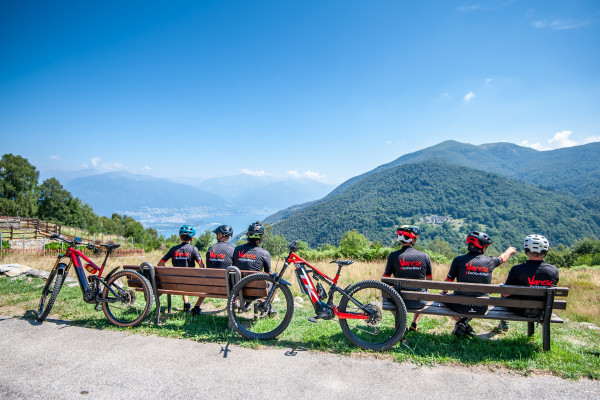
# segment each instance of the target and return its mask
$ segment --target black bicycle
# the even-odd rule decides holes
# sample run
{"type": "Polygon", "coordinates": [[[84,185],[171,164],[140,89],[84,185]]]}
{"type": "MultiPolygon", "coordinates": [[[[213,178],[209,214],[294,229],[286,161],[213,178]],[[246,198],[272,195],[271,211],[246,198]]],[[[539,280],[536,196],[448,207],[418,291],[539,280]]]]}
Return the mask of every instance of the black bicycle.
{"type": "Polygon", "coordinates": [[[297,247],[294,241],[289,247],[290,252],[284,263],[281,272],[272,274],[260,273],[248,275],[236,284],[229,295],[227,308],[229,320],[233,328],[245,338],[265,340],[274,338],[283,332],[290,323],[294,309],[294,300],[290,288],[291,284],[282,278],[289,264],[294,262],[296,275],[302,292],[310,298],[316,315],[308,320],[316,323],[318,319],[329,320],[337,317],[343,333],[352,343],[361,348],[381,351],[389,349],[401,340],[406,330],[407,312],[403,300],[393,288],[383,282],[372,280],[362,281],[343,289],[337,286],[342,268],[350,265],[354,261],[330,261],[338,265],[337,275],[332,279],[295,254],[297,247]],[[342,296],[338,306],[334,306],[334,296],[337,292],[342,296]],[[263,297],[253,297],[253,294],[264,293],[264,288],[268,294],[263,297]],[[319,283],[314,285],[309,274],[319,283]],[[321,282],[329,286],[327,293],[321,282]]]}
{"type": "MultiPolygon", "coordinates": [[[[62,241],[69,244],[65,254],[59,254],[43,289],[41,298],[37,312],[38,321],[44,321],[49,314],[63,285],[71,267],[75,265],[75,270],[83,296],[83,300],[87,303],[95,304],[96,311],[101,306],[103,311],[110,322],[120,327],[132,327],[141,323],[147,316],[151,310],[154,299],[153,291],[148,280],[136,271],[128,270],[117,271],[119,267],[115,268],[102,279],[102,274],[110,254],[121,245],[115,244],[104,244],[98,245],[106,250],[106,256],[101,266],[99,267],[75,247],[83,244],[81,238],[76,238],[69,240],[57,234],[43,234],[53,239],[62,241]],[[61,261],[66,258],[70,260],[68,264],[61,261]],[[83,268],[89,272],[87,278],[83,268]],[[84,266],[82,259],[86,262],[84,266]]],[[[88,243],[87,248],[91,250],[98,250],[97,245],[88,243]]]]}

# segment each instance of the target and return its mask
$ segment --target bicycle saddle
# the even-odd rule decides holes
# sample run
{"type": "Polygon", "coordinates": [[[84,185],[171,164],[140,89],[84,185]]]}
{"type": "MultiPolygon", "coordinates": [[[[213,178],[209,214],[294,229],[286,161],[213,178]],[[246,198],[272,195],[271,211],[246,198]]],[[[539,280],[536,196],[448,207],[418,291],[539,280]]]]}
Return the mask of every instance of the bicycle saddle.
{"type": "Polygon", "coordinates": [[[108,250],[120,247],[120,244],[100,244],[100,246],[104,247],[108,250]]]}
{"type": "Polygon", "coordinates": [[[344,261],[338,260],[334,260],[329,263],[336,263],[341,266],[346,266],[351,264],[355,261],[353,260],[344,261]]]}

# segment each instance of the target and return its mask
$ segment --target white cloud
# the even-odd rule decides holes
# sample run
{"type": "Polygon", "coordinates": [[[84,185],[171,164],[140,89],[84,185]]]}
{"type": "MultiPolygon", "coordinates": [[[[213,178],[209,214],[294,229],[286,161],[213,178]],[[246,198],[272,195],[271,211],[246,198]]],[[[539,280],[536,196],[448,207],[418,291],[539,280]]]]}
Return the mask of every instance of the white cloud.
{"type": "Polygon", "coordinates": [[[494,80],[493,78],[487,78],[485,81],[485,86],[490,86],[491,84],[494,80]]]}
{"type": "Polygon", "coordinates": [[[151,169],[151,167],[150,167],[146,165],[146,166],[143,167],[143,170],[146,171],[150,171],[151,169]]]}
{"type": "MultiPolygon", "coordinates": [[[[530,147],[540,151],[551,150],[568,147],[576,146],[578,144],[573,140],[569,138],[574,132],[566,130],[557,132],[555,134],[551,139],[547,140],[547,144],[542,144],[541,142],[531,143],[527,140],[523,140],[519,145],[526,147],[530,147]]],[[[595,137],[599,141],[600,141],[600,137],[595,137]]],[[[591,139],[594,137],[591,137],[585,140],[591,139]]]]}
{"type": "Polygon", "coordinates": [[[476,96],[474,92],[470,91],[464,97],[464,101],[468,102],[470,101],[476,96]]]}
{"type": "Polygon", "coordinates": [[[82,168],[86,169],[89,168],[88,164],[84,163],[83,165],[82,163],[82,168]]]}
{"type": "Polygon", "coordinates": [[[573,132],[571,131],[560,131],[555,134],[553,138],[548,141],[549,144],[553,146],[553,148],[557,148],[570,147],[577,145],[577,143],[569,138],[573,132]]]}
{"type": "Polygon", "coordinates": [[[98,165],[101,160],[101,158],[99,157],[94,157],[90,160],[91,162],[91,163],[94,167],[98,166],[98,165]]]}
{"type": "Polygon", "coordinates": [[[567,30],[576,29],[583,27],[590,24],[591,20],[582,19],[584,20],[539,20],[532,22],[532,26],[537,29],[563,30],[567,30]]]}
{"type": "Polygon", "coordinates": [[[297,170],[291,170],[286,173],[289,175],[296,178],[306,178],[315,180],[320,181],[324,180],[327,177],[318,172],[315,172],[308,170],[303,173],[301,173],[297,170]]]}
{"type": "Polygon", "coordinates": [[[252,171],[247,169],[243,169],[240,171],[244,174],[252,176],[265,176],[266,174],[264,170],[256,171],[252,171]]]}
{"type": "Polygon", "coordinates": [[[59,160],[62,158],[58,155],[53,155],[49,157],[51,158],[49,159],[54,160],[59,160]]]}
{"type": "Polygon", "coordinates": [[[386,140],[386,145],[391,145],[392,143],[392,141],[388,140],[387,142],[386,140]]]}
{"type": "Polygon", "coordinates": [[[600,136],[593,136],[589,137],[584,140],[584,144],[592,143],[596,142],[600,142],[600,136]]]}

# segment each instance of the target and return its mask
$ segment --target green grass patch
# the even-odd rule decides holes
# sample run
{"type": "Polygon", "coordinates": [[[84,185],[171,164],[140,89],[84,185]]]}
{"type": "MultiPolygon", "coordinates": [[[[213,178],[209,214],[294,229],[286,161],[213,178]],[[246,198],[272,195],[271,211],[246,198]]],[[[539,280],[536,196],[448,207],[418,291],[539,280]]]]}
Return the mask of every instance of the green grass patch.
{"type": "MultiPolygon", "coordinates": [[[[417,333],[407,332],[402,341],[393,348],[383,353],[361,350],[350,343],[343,334],[337,320],[310,322],[306,318],[313,316],[312,306],[305,303],[303,308],[296,308],[292,321],[284,333],[274,340],[263,342],[247,340],[228,329],[228,321],[225,309],[225,300],[207,299],[202,307],[210,312],[200,317],[181,312],[183,304],[180,296],[173,296],[173,314],[166,314],[166,296],[161,296],[163,320],[158,328],[154,323],[155,315],[153,310],[148,319],[137,328],[126,329],[133,333],[187,339],[201,342],[230,343],[246,347],[256,348],[262,345],[297,350],[310,350],[357,356],[376,354],[397,362],[410,362],[420,365],[456,364],[505,368],[524,374],[536,372],[549,373],[569,379],[589,378],[600,380],[600,331],[590,329],[578,322],[568,321],[564,324],[552,324],[552,351],[542,352],[541,326],[531,339],[526,336],[526,324],[512,322],[509,333],[489,338],[476,338],[459,339],[450,334],[454,322],[447,318],[423,316],[419,325],[421,332],[417,333]]],[[[27,318],[34,318],[44,280],[39,278],[0,278],[0,315],[23,315],[27,318]]],[[[64,286],[48,319],[67,320],[74,324],[97,329],[123,330],[108,323],[102,311],[95,311],[93,305],[84,303],[79,287],[64,286]]],[[[497,321],[474,320],[472,324],[476,331],[481,334],[491,331],[497,321]]]]}

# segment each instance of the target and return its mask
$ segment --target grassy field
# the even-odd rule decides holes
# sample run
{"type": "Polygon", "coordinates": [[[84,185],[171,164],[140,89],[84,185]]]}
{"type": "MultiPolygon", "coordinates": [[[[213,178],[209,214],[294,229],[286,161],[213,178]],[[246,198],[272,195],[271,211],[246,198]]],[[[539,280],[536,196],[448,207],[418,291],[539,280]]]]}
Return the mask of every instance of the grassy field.
{"type": "MultiPolygon", "coordinates": [[[[385,353],[375,353],[361,350],[353,346],[343,335],[336,320],[311,323],[306,319],[314,314],[308,302],[296,307],[294,317],[288,329],[275,340],[265,342],[247,341],[227,329],[227,317],[224,300],[208,299],[202,307],[209,313],[196,317],[181,312],[182,305],[181,296],[174,296],[174,314],[165,317],[160,327],[155,327],[151,318],[138,327],[129,330],[133,333],[150,334],[208,342],[229,343],[253,347],[262,345],[330,352],[356,357],[368,356],[403,362],[412,362],[418,365],[455,364],[482,366],[490,369],[507,368],[523,374],[538,373],[549,373],[566,378],[583,378],[600,379],[600,331],[592,329],[586,323],[600,325],[600,267],[561,270],[560,286],[570,287],[567,309],[558,313],[567,323],[552,325],[552,352],[542,353],[541,326],[530,340],[526,337],[526,323],[513,323],[508,334],[496,335],[491,332],[497,321],[475,320],[471,323],[479,336],[471,339],[458,339],[451,335],[453,321],[448,318],[424,316],[419,324],[421,333],[407,333],[401,343],[385,353]]],[[[0,315],[10,315],[34,318],[44,280],[30,277],[11,279],[3,276],[0,280],[0,315]]],[[[65,286],[61,292],[50,317],[98,329],[120,329],[109,324],[103,313],[94,311],[92,306],[82,302],[80,288],[65,286]]],[[[340,286],[367,279],[380,279],[385,262],[362,263],[357,262],[343,270],[340,286]]],[[[51,258],[13,256],[0,260],[0,264],[17,263],[49,271],[55,260],[51,258]]],[[[155,252],[142,258],[134,257],[113,258],[107,267],[139,263],[146,260],[156,263],[163,253],[155,252]]],[[[434,265],[434,280],[442,280],[447,272],[449,265],[434,265]]],[[[314,265],[329,275],[335,274],[335,267],[324,262],[314,265]]],[[[494,273],[496,283],[502,282],[508,273],[508,268],[499,268],[494,273]]],[[[291,268],[286,277],[293,285],[294,296],[299,296],[299,291],[291,268]]],[[[281,269],[281,260],[272,265],[276,270],[281,269]]]]}

